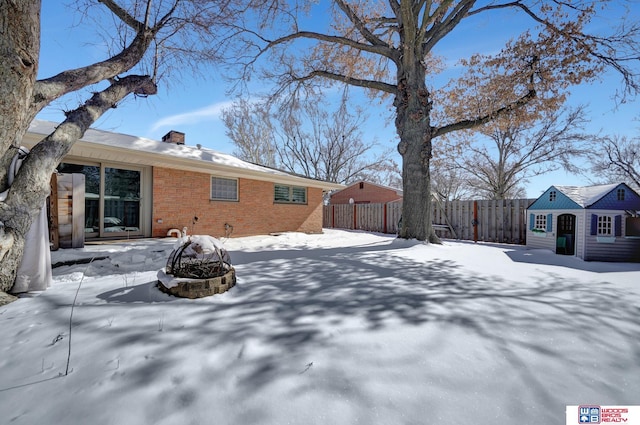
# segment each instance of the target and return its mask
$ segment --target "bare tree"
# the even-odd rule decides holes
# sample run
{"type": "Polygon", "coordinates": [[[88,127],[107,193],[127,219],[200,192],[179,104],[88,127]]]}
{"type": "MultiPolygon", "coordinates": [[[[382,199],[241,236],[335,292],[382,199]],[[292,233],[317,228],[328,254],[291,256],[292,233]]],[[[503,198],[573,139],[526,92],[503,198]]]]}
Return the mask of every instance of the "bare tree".
{"type": "Polygon", "coordinates": [[[640,189],[640,139],[617,136],[599,139],[589,152],[588,157],[592,167],[591,172],[607,182],[623,181],[633,186],[637,189],[640,189]]]}
{"type": "Polygon", "coordinates": [[[586,121],[584,107],[554,111],[543,111],[541,116],[535,121],[527,120],[507,114],[493,122],[477,128],[476,131],[460,132],[446,142],[456,144],[460,150],[460,154],[450,157],[450,161],[467,175],[466,183],[475,195],[487,199],[499,199],[520,198],[525,194],[524,183],[532,177],[544,174],[562,167],[568,168],[572,167],[572,160],[583,154],[585,148],[583,143],[596,138],[583,133],[582,129],[586,121]]]}
{"type": "Polygon", "coordinates": [[[348,98],[346,94],[341,97],[340,104],[333,112],[325,99],[317,95],[302,102],[280,104],[276,111],[269,111],[274,106],[267,101],[260,103],[249,103],[245,100],[241,100],[223,112],[227,133],[238,149],[236,153],[240,158],[265,165],[276,167],[311,178],[343,183],[362,178],[374,179],[376,175],[394,167],[387,154],[376,154],[377,143],[364,141],[361,129],[367,118],[361,109],[348,109],[348,98]]]}
{"type": "Polygon", "coordinates": [[[309,88],[314,84],[342,83],[367,89],[376,97],[393,98],[396,128],[399,138],[398,150],[402,157],[404,195],[401,237],[437,241],[431,225],[431,187],[430,164],[433,140],[452,132],[477,127],[537,99],[544,99],[550,106],[570,86],[595,79],[609,66],[622,76],[626,93],[635,94],[639,88],[636,71],[631,67],[638,58],[638,24],[622,20],[620,28],[611,34],[588,34],[586,28],[606,7],[608,2],[536,2],[521,0],[478,2],[471,0],[447,1],[425,1],[393,0],[389,1],[333,0],[330,27],[322,31],[304,30],[304,23],[298,19],[298,3],[279,2],[258,19],[259,27],[243,28],[246,43],[233,56],[245,65],[244,77],[254,70],[261,56],[272,55],[269,67],[262,70],[265,77],[272,78],[278,85],[280,94],[309,88]],[[463,22],[474,16],[494,14],[506,10],[514,11],[532,24],[517,38],[506,43],[497,55],[474,55],[459,64],[474,72],[476,85],[468,85],[469,78],[454,83],[445,93],[465,103],[476,95],[474,87],[494,87],[500,101],[478,108],[460,108],[460,113],[437,121],[433,114],[440,101],[432,79],[439,66],[433,55],[435,48],[463,22]]]}
{"type": "Polygon", "coordinates": [[[439,199],[446,200],[458,200],[471,199],[474,194],[470,189],[468,183],[469,176],[464,170],[457,166],[451,161],[444,158],[434,156],[431,166],[432,192],[438,195],[439,199]]]}
{"type": "Polygon", "coordinates": [[[134,0],[126,1],[102,0],[98,2],[86,0],[75,2],[79,11],[86,19],[98,13],[100,25],[92,26],[96,31],[103,28],[108,32],[102,34],[109,42],[109,51],[104,60],[80,68],[66,70],[47,78],[37,80],[40,51],[40,0],[3,0],[0,4],[0,115],[0,192],[6,192],[6,199],[0,203],[0,292],[12,288],[24,251],[25,235],[43,205],[49,190],[50,176],[72,146],[99,117],[129,95],[148,96],[156,93],[158,77],[169,71],[174,70],[216,58],[216,50],[221,44],[207,44],[205,49],[197,49],[204,39],[209,41],[223,35],[216,32],[215,23],[221,20],[229,23],[236,14],[232,11],[218,7],[218,3],[192,0],[150,1],[134,0]],[[98,83],[106,83],[106,87],[88,94],[88,99],[75,110],[67,111],[65,121],[59,124],[55,131],[36,144],[25,159],[10,188],[8,183],[9,165],[17,153],[22,139],[35,116],[50,103],[68,94],[82,92],[98,83]]]}
{"type": "Polygon", "coordinates": [[[274,129],[271,124],[270,114],[267,105],[256,102],[251,102],[245,99],[239,99],[230,107],[222,110],[222,119],[226,127],[226,135],[231,139],[235,146],[234,155],[246,161],[271,167],[277,167],[277,151],[274,138],[274,129]]]}

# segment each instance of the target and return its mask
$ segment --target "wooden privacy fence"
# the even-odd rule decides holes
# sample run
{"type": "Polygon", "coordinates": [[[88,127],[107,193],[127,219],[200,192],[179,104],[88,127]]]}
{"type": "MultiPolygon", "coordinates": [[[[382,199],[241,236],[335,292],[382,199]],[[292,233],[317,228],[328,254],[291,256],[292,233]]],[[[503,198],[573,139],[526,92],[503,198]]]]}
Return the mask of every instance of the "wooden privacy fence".
{"type": "Polygon", "coordinates": [[[389,233],[397,233],[398,228],[397,225],[401,215],[401,203],[395,201],[394,203],[358,204],[343,204],[323,206],[323,227],[330,228],[355,229],[374,232],[389,233]]]}
{"type": "MultiPolygon", "coordinates": [[[[437,226],[436,232],[440,237],[474,240],[474,203],[477,210],[477,241],[524,244],[526,240],[526,224],[525,209],[536,199],[513,199],[511,200],[449,201],[441,203],[434,201],[432,214],[433,222],[437,226]]],[[[323,226],[329,228],[353,229],[385,233],[397,233],[399,220],[401,216],[401,202],[383,204],[348,204],[324,206],[323,213],[323,226]]]]}

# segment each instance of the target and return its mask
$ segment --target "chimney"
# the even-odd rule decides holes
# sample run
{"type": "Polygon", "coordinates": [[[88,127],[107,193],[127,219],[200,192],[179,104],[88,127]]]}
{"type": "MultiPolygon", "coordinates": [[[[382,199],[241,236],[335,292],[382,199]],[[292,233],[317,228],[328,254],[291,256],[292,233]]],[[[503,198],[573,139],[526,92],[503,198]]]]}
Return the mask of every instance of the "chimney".
{"type": "Polygon", "coordinates": [[[172,130],[162,137],[162,142],[172,143],[180,145],[184,145],[185,143],[185,133],[180,132],[172,130]]]}

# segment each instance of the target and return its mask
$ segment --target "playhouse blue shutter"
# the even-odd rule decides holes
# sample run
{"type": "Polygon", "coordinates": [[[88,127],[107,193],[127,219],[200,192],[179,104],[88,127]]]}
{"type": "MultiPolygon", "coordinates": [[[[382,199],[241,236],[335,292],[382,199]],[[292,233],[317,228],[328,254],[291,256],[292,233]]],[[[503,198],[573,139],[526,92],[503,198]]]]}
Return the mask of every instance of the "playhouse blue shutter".
{"type": "Polygon", "coordinates": [[[620,215],[616,215],[614,218],[614,224],[615,236],[622,236],[622,216],[620,215]]]}
{"type": "Polygon", "coordinates": [[[597,228],[598,216],[594,214],[592,214],[591,217],[591,224],[590,235],[597,235],[597,228]]]}
{"type": "Polygon", "coordinates": [[[530,214],[529,219],[529,230],[533,230],[535,225],[535,216],[534,214],[530,214]]]}
{"type": "Polygon", "coordinates": [[[550,232],[552,231],[553,219],[553,214],[549,213],[551,214],[547,214],[546,221],[546,232],[550,232]]]}

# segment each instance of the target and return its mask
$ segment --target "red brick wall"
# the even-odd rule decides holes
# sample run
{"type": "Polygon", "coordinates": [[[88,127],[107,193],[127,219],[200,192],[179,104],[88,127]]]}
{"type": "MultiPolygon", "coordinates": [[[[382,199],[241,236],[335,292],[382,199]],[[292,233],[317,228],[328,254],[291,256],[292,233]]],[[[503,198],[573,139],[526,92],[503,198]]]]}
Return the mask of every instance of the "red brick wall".
{"type": "Polygon", "coordinates": [[[330,204],[334,205],[341,204],[348,204],[350,199],[353,199],[355,203],[385,203],[398,200],[402,197],[397,194],[395,190],[393,190],[370,184],[363,182],[363,188],[360,190],[360,183],[357,183],[331,196],[330,204]]]}
{"type": "Polygon", "coordinates": [[[165,237],[168,230],[174,228],[181,229],[186,226],[189,234],[206,234],[216,237],[225,237],[225,222],[234,227],[231,236],[246,236],[288,231],[297,231],[309,233],[322,233],[322,189],[307,188],[307,205],[274,204],[274,183],[244,179],[238,179],[239,201],[210,201],[211,175],[201,173],[154,167],[153,172],[153,204],[152,233],[153,237],[165,237]],[[193,216],[198,216],[197,224],[193,225],[193,216]]]}

